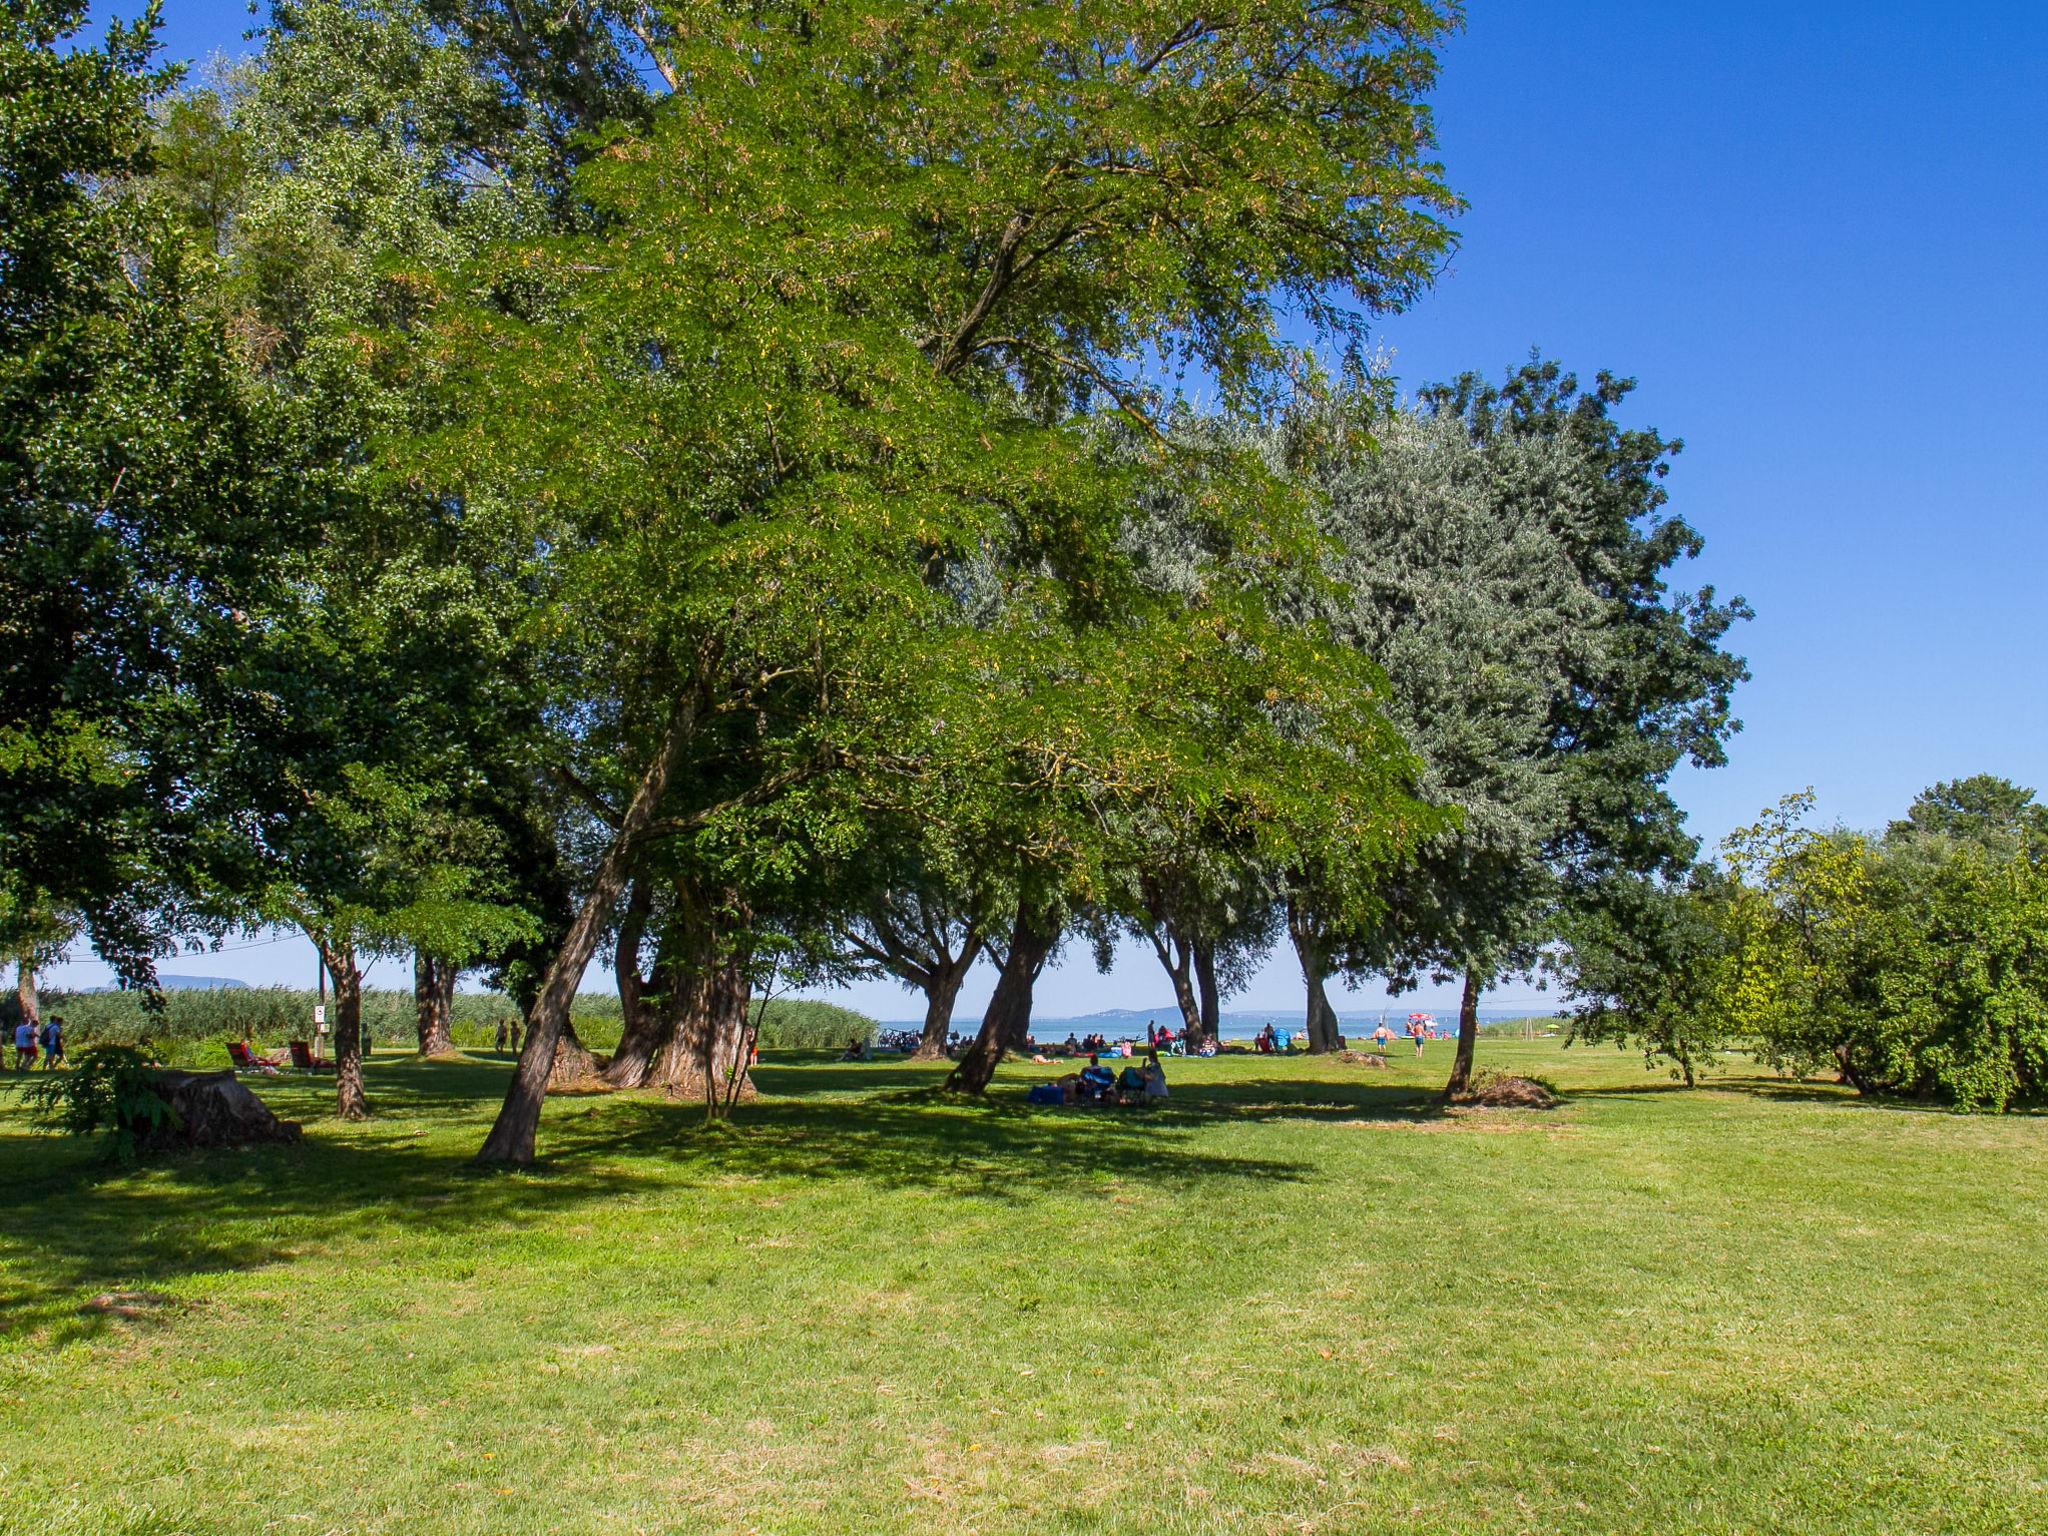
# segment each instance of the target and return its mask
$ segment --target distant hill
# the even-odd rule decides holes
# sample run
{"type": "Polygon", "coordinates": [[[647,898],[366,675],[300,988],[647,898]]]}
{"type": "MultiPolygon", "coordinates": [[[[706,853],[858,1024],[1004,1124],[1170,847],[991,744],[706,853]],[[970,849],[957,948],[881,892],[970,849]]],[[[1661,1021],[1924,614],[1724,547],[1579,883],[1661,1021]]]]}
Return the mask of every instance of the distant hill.
{"type": "Polygon", "coordinates": [[[207,976],[187,976],[159,974],[158,983],[163,990],[200,990],[245,989],[249,984],[239,979],[207,976]]]}

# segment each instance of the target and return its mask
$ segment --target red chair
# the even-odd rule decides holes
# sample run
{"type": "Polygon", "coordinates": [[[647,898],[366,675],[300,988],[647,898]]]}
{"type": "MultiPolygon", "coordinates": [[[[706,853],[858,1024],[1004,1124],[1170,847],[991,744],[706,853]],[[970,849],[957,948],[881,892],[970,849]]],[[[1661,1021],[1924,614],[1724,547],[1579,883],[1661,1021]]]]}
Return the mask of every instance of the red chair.
{"type": "Polygon", "coordinates": [[[312,1072],[335,1071],[335,1063],[315,1056],[309,1043],[303,1040],[291,1040],[289,1046],[293,1067],[297,1071],[312,1072]]]}

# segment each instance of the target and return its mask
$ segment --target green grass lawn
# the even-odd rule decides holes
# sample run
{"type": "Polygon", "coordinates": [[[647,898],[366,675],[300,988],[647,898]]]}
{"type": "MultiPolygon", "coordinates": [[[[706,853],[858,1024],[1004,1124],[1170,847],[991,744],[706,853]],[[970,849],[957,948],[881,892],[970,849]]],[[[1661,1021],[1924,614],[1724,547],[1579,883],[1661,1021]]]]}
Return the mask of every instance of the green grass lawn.
{"type": "Polygon", "coordinates": [[[1450,1047],[1382,1072],[1301,1058],[1172,1063],[1172,1105],[1150,1114],[1025,1110],[1026,1067],[1006,1067],[988,1106],[947,1105],[913,1093],[934,1071],[771,1061],[734,1132],[700,1130],[694,1109],[643,1097],[560,1097],[547,1110],[540,1168],[514,1176],[467,1168],[504,1083],[502,1062],[376,1062],[370,1124],[332,1122],[325,1085],[264,1085],[275,1107],[308,1123],[304,1145],[110,1172],[80,1148],[29,1134],[10,1094],[0,1105],[0,1530],[30,1532],[1624,1532],[2048,1531],[2048,1121],[1952,1117],[1759,1078],[1679,1092],[1626,1056],[1489,1038],[1481,1061],[1545,1075],[1570,1096],[1561,1111],[1440,1115],[1428,1099],[1450,1047]]]}

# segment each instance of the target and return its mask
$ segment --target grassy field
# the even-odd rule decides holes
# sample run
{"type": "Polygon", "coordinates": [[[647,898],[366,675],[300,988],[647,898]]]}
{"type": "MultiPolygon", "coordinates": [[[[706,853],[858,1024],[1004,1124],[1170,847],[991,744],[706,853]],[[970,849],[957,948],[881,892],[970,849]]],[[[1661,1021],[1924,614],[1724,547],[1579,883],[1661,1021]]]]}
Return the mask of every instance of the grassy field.
{"type": "Polygon", "coordinates": [[[309,1123],[304,1145],[112,1173],[75,1147],[29,1135],[9,1096],[0,1107],[0,1525],[6,1532],[980,1532],[2013,1532],[2048,1525],[2048,1123],[1868,1106],[1830,1089],[1732,1077],[1710,1091],[1679,1092],[1626,1056],[1491,1038],[1481,1060],[1545,1075],[1570,1096],[1560,1111],[1438,1113],[1428,1099],[1450,1047],[1382,1072],[1300,1058],[1174,1063],[1171,1107],[1123,1115],[1023,1108],[1028,1067],[1006,1067],[988,1107],[925,1098],[926,1070],[772,1059],[736,1131],[703,1131],[691,1109],[646,1098],[562,1097],[548,1108],[541,1168],[508,1177],[465,1167],[502,1089],[504,1063],[378,1060],[370,1075],[375,1121],[335,1124],[323,1086],[264,1085],[276,1107],[309,1123]]]}

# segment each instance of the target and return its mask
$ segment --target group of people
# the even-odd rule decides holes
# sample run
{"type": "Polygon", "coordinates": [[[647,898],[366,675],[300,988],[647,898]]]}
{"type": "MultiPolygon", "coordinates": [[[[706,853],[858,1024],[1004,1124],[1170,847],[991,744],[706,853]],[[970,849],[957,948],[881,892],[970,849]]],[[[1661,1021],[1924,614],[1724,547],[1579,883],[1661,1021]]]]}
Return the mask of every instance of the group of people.
{"type": "Polygon", "coordinates": [[[64,1059],[64,1020],[59,1016],[53,1015],[39,1026],[25,1018],[17,1024],[14,1034],[15,1057],[14,1070],[27,1072],[36,1066],[39,1050],[45,1069],[54,1070],[64,1059]]]}
{"type": "MultiPolygon", "coordinates": [[[[1415,1054],[1419,1057],[1424,1054],[1425,1041],[1434,1034],[1433,1027],[1425,1021],[1411,1018],[1406,1031],[1412,1040],[1415,1054]]],[[[1383,1018],[1373,1035],[1376,1048],[1382,1056],[1386,1053],[1395,1035],[1383,1018]]]]}
{"type": "Polygon", "coordinates": [[[503,1054],[509,1049],[513,1053],[520,1051],[520,1021],[516,1018],[509,1019],[501,1018],[496,1026],[496,1051],[503,1054]]]}
{"type": "Polygon", "coordinates": [[[1143,1063],[1126,1065],[1120,1074],[1103,1064],[1099,1055],[1091,1053],[1086,1067],[1044,1086],[1056,1088],[1064,1105],[1129,1104],[1162,1100],[1168,1096],[1168,1087],[1157,1049],[1148,1051],[1143,1063]]]}

